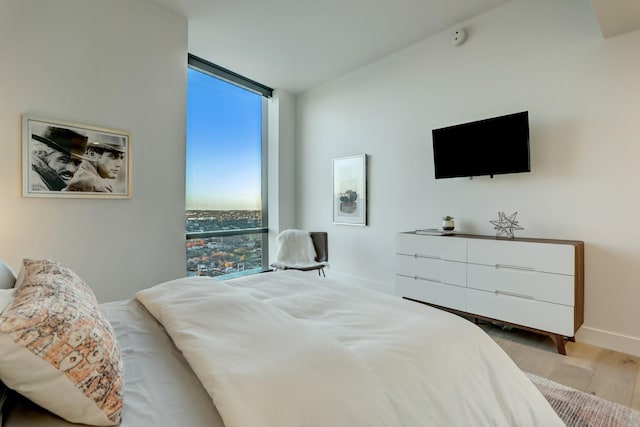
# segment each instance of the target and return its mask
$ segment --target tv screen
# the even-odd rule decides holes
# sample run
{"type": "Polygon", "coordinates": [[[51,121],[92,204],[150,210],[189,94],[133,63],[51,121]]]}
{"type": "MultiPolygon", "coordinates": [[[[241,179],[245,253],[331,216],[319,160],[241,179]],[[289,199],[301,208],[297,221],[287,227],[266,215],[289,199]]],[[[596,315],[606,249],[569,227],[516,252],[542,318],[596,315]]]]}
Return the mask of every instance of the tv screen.
{"type": "Polygon", "coordinates": [[[526,172],[530,172],[529,134],[528,111],[436,129],[432,130],[435,179],[479,176],[526,172]]]}

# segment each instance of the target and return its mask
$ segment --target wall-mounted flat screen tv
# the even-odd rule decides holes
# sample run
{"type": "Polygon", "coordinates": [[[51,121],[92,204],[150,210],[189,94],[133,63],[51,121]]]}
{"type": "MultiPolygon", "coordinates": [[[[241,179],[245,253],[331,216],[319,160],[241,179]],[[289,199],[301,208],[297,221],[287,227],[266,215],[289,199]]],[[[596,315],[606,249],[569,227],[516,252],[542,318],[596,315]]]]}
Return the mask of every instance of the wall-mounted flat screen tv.
{"type": "Polygon", "coordinates": [[[528,111],[516,113],[457,125],[432,130],[435,179],[479,176],[527,172],[531,172],[530,161],[528,111]]]}

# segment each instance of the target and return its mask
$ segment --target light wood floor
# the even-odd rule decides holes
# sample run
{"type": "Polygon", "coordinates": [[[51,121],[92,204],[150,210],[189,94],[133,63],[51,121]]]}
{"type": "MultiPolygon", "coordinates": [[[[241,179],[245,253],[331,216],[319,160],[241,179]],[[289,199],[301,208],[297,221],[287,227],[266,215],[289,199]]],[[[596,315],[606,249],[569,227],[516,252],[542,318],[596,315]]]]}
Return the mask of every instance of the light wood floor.
{"type": "Polygon", "coordinates": [[[630,355],[578,342],[566,342],[566,357],[557,353],[555,344],[551,338],[516,329],[507,331],[490,323],[481,322],[480,326],[504,349],[521,369],[582,391],[640,410],[640,357],[630,355]]]}

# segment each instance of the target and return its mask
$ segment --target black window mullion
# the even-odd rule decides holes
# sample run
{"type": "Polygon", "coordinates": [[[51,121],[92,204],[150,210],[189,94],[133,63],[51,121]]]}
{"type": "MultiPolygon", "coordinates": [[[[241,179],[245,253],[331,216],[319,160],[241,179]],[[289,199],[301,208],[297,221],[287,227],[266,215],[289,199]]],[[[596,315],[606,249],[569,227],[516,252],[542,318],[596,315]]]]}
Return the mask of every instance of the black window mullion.
{"type": "Polygon", "coordinates": [[[259,94],[267,98],[271,98],[273,95],[273,89],[267,86],[245,77],[232,71],[191,54],[188,54],[188,65],[219,78],[259,94]]]}

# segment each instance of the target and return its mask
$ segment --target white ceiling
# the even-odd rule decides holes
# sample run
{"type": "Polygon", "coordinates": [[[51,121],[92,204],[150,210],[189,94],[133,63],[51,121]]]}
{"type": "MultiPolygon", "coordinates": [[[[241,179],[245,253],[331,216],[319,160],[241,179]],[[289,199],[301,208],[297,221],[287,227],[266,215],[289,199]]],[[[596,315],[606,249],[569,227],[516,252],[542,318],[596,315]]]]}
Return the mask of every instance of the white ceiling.
{"type": "Polygon", "coordinates": [[[605,38],[613,37],[640,28],[640,1],[636,0],[592,0],[592,6],[599,24],[602,33],[605,38]]]}
{"type": "MultiPolygon", "coordinates": [[[[463,22],[504,4],[510,0],[153,0],[189,19],[189,52],[265,85],[295,93],[302,92],[445,30],[451,30],[463,22]]],[[[604,38],[611,37],[640,28],[640,0],[590,0],[604,38]]]]}
{"type": "Polygon", "coordinates": [[[453,28],[460,23],[507,2],[509,0],[154,0],[189,19],[189,52],[202,58],[271,87],[299,93],[442,31],[453,28]]]}

